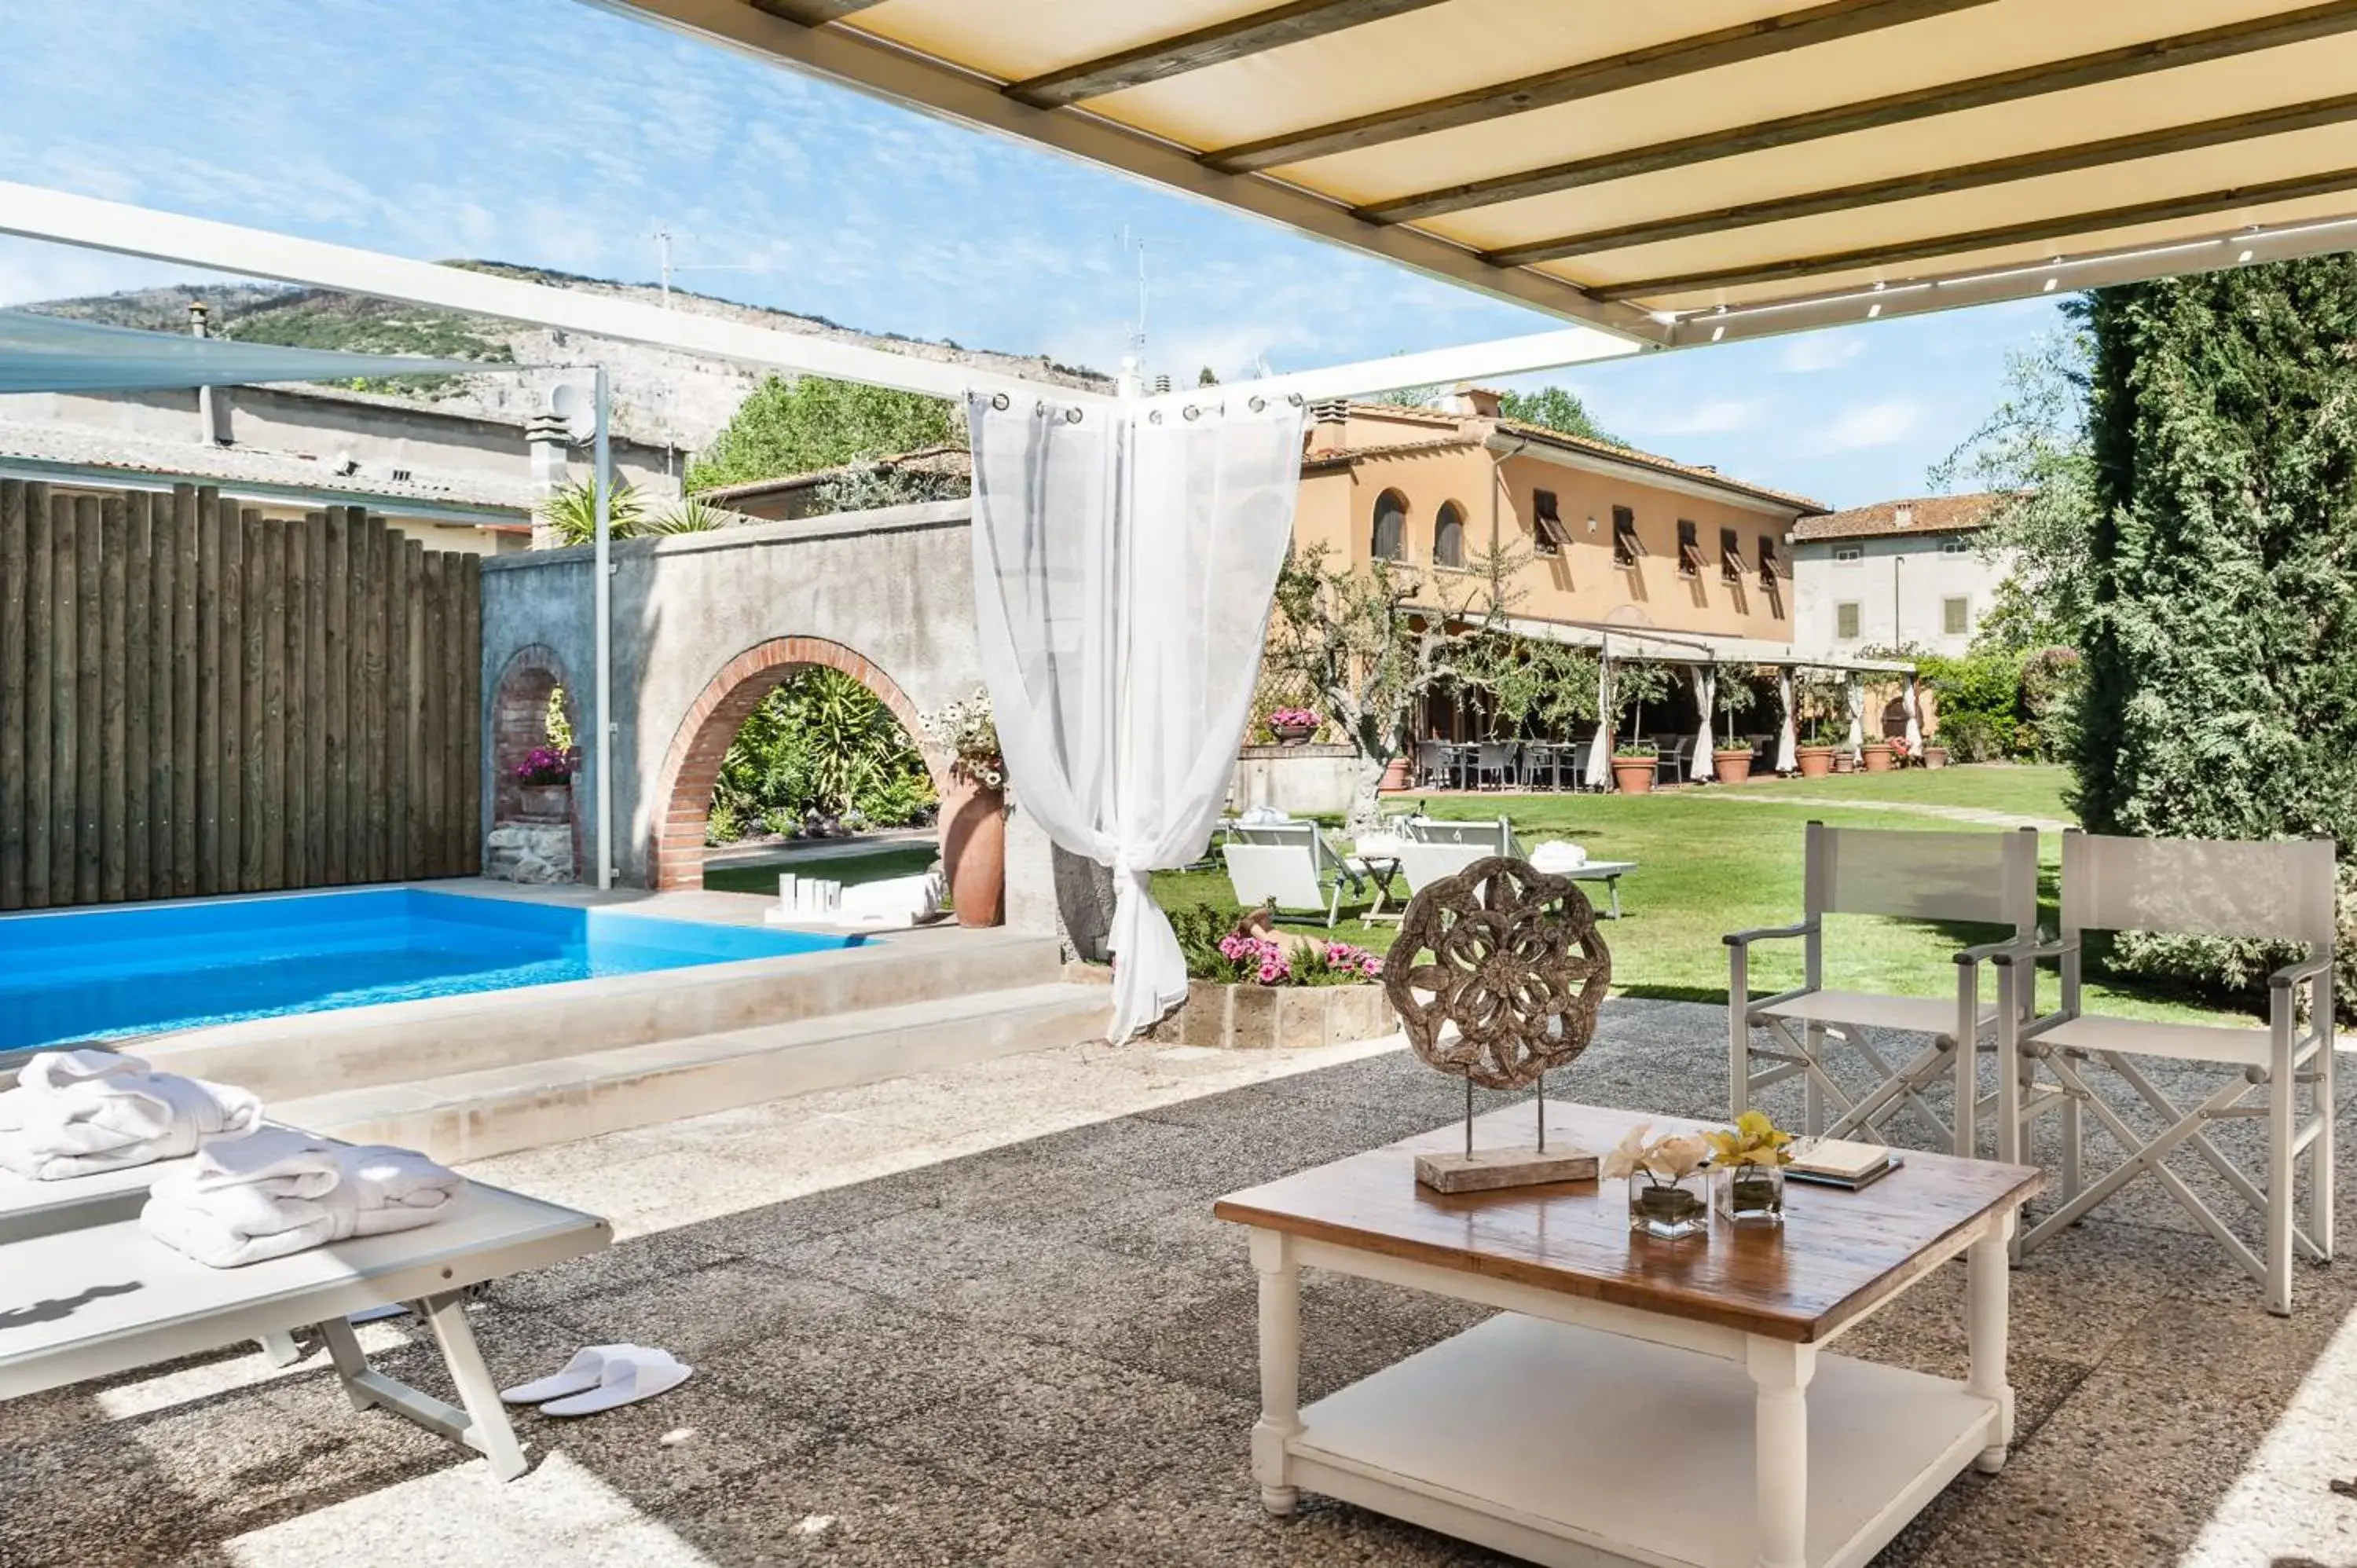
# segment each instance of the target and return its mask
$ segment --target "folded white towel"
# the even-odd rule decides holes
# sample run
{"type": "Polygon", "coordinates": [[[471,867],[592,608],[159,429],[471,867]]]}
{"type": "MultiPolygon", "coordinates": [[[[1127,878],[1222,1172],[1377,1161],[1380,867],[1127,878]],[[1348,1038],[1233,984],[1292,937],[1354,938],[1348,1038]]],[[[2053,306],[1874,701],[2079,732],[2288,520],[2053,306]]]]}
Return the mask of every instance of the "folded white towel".
{"type": "Polygon", "coordinates": [[[240,1137],[260,1126],[263,1111],[259,1099],[244,1090],[173,1074],[152,1072],[135,1057],[96,1061],[109,1053],[79,1051],[36,1055],[22,1071],[18,1087],[0,1094],[0,1166],[34,1180],[64,1179],[188,1155],[215,1139],[240,1137]]]}
{"type": "Polygon", "coordinates": [[[891,920],[925,918],[940,911],[944,894],[940,875],[930,873],[919,875],[888,879],[845,887],[841,896],[840,912],[845,917],[891,920]]]}
{"type": "Polygon", "coordinates": [[[1534,846],[1529,856],[1529,862],[1534,869],[1544,875],[1564,875],[1584,867],[1588,860],[1584,847],[1569,842],[1557,840],[1545,842],[1534,846]]]}
{"type": "Polygon", "coordinates": [[[414,1151],[379,1145],[341,1148],[288,1130],[272,1129],[200,1155],[198,1167],[159,1180],[141,1213],[141,1226],[150,1236],[212,1268],[234,1267],[290,1254],[336,1241],[415,1228],[438,1219],[464,1187],[465,1179],[414,1151]],[[235,1150],[225,1165],[210,1157],[217,1149],[235,1150]]]}

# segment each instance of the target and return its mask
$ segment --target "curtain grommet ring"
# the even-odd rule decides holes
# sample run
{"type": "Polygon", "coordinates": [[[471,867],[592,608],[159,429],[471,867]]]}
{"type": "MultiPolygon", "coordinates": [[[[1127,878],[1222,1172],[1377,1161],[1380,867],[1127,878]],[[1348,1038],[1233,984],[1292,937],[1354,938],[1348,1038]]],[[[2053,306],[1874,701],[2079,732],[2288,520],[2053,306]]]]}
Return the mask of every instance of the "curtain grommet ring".
{"type": "Polygon", "coordinates": [[[995,411],[1005,412],[1011,406],[1011,401],[1007,393],[1000,392],[994,394],[991,400],[991,405],[995,411]]]}
{"type": "Polygon", "coordinates": [[[1076,424],[1082,422],[1083,417],[1083,410],[1077,406],[1068,407],[1065,413],[1065,419],[1067,423],[1076,424]]]}
{"type": "Polygon", "coordinates": [[[1252,413],[1256,413],[1264,412],[1267,406],[1265,399],[1257,394],[1249,399],[1248,407],[1252,413]]]}
{"type": "Polygon", "coordinates": [[[1305,402],[1303,395],[1297,392],[1287,394],[1286,401],[1289,405],[1295,407],[1302,407],[1305,402]]]}
{"type": "Polygon", "coordinates": [[[1147,417],[1149,424],[1158,425],[1162,424],[1164,420],[1163,411],[1158,408],[1149,411],[1147,417]]]}
{"type": "Polygon", "coordinates": [[[1183,417],[1189,422],[1193,422],[1199,419],[1202,412],[1198,406],[1189,405],[1183,410],[1183,417]]]}

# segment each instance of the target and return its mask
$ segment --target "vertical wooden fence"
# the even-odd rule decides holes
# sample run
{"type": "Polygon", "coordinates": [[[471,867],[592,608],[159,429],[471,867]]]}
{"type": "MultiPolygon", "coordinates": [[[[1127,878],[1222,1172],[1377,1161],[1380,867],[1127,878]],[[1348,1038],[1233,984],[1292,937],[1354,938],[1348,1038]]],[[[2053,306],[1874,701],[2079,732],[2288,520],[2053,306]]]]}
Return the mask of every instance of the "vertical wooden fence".
{"type": "Polygon", "coordinates": [[[480,869],[479,560],[423,548],[357,508],[331,507],[296,520],[267,519],[209,490],[54,494],[45,483],[0,479],[0,911],[462,875],[480,869]]]}

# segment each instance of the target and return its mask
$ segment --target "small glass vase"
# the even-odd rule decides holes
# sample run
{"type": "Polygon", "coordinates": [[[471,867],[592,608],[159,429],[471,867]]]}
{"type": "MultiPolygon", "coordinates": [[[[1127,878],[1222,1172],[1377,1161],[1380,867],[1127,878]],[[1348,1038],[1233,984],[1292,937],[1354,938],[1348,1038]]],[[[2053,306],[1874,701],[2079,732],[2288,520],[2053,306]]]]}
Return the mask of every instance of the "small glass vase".
{"type": "Polygon", "coordinates": [[[1785,1169],[1779,1164],[1740,1164],[1724,1167],[1716,1175],[1717,1210],[1732,1223],[1741,1226],[1781,1226],[1784,1217],[1785,1169]]]}
{"type": "Polygon", "coordinates": [[[1707,1229],[1709,1215],[1706,1172],[1696,1172],[1679,1178],[1656,1178],[1640,1171],[1629,1180],[1630,1225],[1631,1231],[1660,1240],[1676,1240],[1700,1233],[1707,1229]]]}

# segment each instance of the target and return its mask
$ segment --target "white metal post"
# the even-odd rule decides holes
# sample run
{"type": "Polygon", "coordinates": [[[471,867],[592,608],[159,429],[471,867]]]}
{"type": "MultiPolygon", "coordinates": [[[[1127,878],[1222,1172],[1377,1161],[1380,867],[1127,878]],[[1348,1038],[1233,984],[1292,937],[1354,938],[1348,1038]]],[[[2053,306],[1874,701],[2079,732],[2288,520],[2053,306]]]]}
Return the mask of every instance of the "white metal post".
{"type": "Polygon", "coordinates": [[[609,375],[602,361],[594,368],[595,435],[593,448],[594,533],[595,705],[597,728],[595,752],[597,886],[601,890],[611,888],[614,872],[612,851],[613,800],[611,763],[614,725],[611,710],[611,591],[609,446],[609,375]]]}

